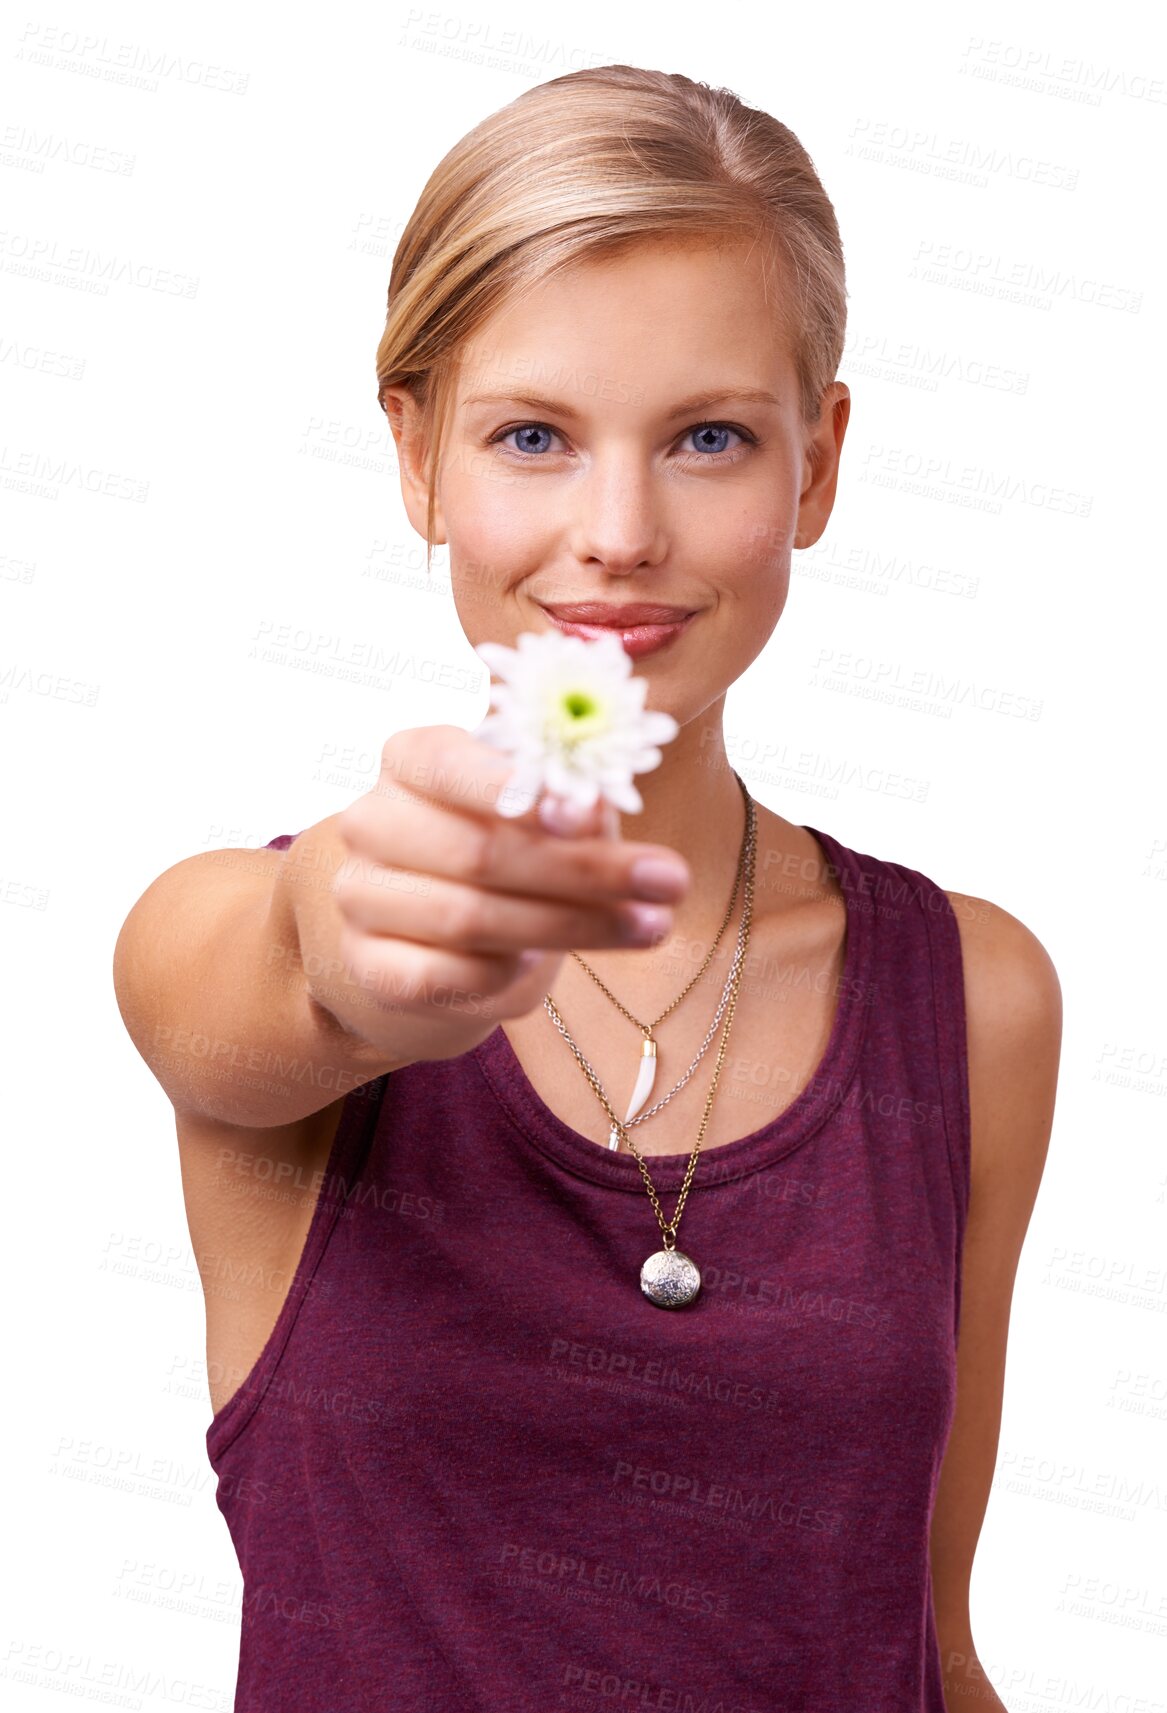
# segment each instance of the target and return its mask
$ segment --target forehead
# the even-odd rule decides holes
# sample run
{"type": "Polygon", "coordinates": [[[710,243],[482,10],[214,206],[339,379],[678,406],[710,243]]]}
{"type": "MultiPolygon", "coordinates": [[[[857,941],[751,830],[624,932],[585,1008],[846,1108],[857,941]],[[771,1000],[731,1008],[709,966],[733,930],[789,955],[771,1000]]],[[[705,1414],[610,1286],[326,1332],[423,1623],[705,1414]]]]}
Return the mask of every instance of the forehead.
{"type": "Polygon", "coordinates": [[[708,384],[788,386],[792,367],[785,276],[772,246],[744,235],[735,239],[640,242],[609,255],[585,257],[509,295],[463,344],[455,386],[460,399],[539,386],[545,392],[558,380],[570,390],[597,392],[605,387],[612,399],[654,399],[662,389],[696,391],[708,384]]]}

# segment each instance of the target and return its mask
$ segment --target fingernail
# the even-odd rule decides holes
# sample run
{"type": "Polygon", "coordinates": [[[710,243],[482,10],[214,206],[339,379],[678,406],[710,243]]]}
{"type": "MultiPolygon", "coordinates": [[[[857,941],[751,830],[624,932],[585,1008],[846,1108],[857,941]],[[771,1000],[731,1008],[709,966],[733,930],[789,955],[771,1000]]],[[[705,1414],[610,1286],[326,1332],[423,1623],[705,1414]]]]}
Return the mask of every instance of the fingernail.
{"type": "Polygon", "coordinates": [[[674,862],[664,858],[647,857],[636,860],[630,872],[630,879],[633,890],[640,898],[671,901],[681,898],[686,882],[686,871],[674,862]]]}
{"type": "Polygon", "coordinates": [[[570,835],[578,832],[586,823],[592,812],[569,800],[547,796],[540,801],[539,818],[545,829],[557,834],[570,835]]]}
{"type": "Polygon", "coordinates": [[[668,909],[648,904],[632,904],[624,905],[624,918],[630,938],[652,942],[664,937],[671,925],[672,913],[668,909]]]}

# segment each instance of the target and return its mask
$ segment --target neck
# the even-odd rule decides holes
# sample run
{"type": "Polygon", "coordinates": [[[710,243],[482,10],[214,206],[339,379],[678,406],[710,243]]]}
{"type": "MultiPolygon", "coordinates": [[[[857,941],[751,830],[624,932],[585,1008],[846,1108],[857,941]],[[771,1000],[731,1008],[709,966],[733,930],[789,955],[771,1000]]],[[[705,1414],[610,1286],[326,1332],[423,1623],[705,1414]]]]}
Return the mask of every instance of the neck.
{"type": "Polygon", "coordinates": [[[745,829],[746,804],[725,749],[720,719],[724,698],[699,718],[689,722],[662,750],[662,761],[656,769],[635,776],[635,785],[645,804],[642,813],[615,816],[622,839],[667,846],[680,854],[689,866],[693,880],[685,897],[673,908],[675,935],[706,944],[716,934],[732,891],[745,829]]]}

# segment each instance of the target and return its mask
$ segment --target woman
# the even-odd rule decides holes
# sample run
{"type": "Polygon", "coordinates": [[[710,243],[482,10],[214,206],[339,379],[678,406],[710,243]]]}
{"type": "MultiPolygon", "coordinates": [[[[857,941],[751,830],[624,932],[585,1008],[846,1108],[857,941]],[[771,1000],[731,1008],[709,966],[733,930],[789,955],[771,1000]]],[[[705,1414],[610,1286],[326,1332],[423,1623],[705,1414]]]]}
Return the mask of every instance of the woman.
{"type": "Polygon", "coordinates": [[[598,620],[619,636],[653,708],[677,721],[635,817],[556,821],[547,804],[510,820],[497,812],[509,760],[452,725],[396,732],[373,793],[266,851],[202,854],[159,876],[126,921],[114,965],[122,1016],[175,1107],[188,1215],[206,1292],[213,1418],[206,1441],[245,1582],[237,1709],[781,1708],[895,1713],[1001,1703],[985,1680],[971,1636],[968,1583],[995,1462],[1012,1283],[1050,1137],[1060,1038],[1060,986],[1044,947],[1014,916],[756,804],[729,763],[722,724],[725,695],[769,640],[787,599],[791,551],[817,542],[832,511],[850,396],[835,377],[844,340],[845,278],[835,215],[804,149],[776,119],[684,77],[613,65],[533,87],[458,142],[427,183],[396,252],[377,369],[411,523],[447,548],[459,619],[473,646],[598,620]]]}

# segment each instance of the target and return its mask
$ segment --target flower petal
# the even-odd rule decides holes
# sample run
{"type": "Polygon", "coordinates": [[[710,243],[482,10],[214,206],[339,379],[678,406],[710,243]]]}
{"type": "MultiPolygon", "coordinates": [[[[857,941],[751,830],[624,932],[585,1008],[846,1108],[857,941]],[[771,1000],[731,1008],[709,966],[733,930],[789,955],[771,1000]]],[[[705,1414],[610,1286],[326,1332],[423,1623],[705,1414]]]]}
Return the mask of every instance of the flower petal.
{"type": "Polygon", "coordinates": [[[501,676],[509,676],[518,657],[515,649],[493,642],[485,642],[477,646],[476,652],[490,668],[501,676]]]}
{"type": "Polygon", "coordinates": [[[491,746],[511,755],[516,764],[499,798],[500,814],[522,815],[544,790],[590,809],[601,796],[625,813],[641,813],[644,803],[632,782],[632,774],[656,768],[663,758],[659,745],[673,739],[681,729],[671,715],[646,708],[647,680],[633,676],[633,663],[615,632],[592,639],[552,631],[519,633],[514,649],[491,643],[480,644],[476,651],[501,681],[490,685],[490,710],[475,733],[491,746]]]}

